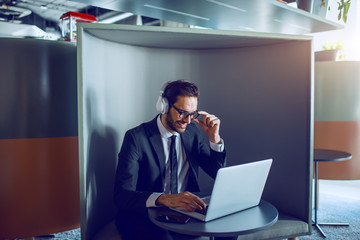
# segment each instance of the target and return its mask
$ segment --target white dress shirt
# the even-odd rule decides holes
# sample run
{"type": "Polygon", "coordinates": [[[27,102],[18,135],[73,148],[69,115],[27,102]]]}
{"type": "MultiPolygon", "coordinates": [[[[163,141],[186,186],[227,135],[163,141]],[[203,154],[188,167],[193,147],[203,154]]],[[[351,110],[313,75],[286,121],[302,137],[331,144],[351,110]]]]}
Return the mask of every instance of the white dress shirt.
{"type": "MultiPolygon", "coordinates": [[[[156,206],[155,202],[158,197],[163,193],[170,194],[170,166],[169,155],[171,139],[170,138],[173,134],[166,129],[163,125],[161,121],[161,115],[159,115],[157,119],[157,125],[159,129],[161,136],[164,151],[165,159],[166,172],[165,173],[165,181],[164,188],[162,193],[154,193],[149,196],[146,203],[146,207],[154,207],[156,206]]],[[[184,192],[187,186],[189,173],[189,162],[187,161],[187,157],[180,136],[180,134],[176,132],[174,135],[177,135],[175,145],[177,155],[178,165],[178,170],[177,174],[178,178],[178,192],[184,192]]],[[[224,148],[223,140],[221,138],[221,143],[217,144],[210,142],[210,146],[214,151],[223,152],[224,148]]]]}

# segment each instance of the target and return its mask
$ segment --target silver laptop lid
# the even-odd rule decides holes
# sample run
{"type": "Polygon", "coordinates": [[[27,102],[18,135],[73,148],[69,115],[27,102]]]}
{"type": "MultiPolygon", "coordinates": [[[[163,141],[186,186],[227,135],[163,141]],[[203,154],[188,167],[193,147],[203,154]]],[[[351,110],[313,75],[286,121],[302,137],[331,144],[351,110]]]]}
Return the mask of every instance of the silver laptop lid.
{"type": "Polygon", "coordinates": [[[269,172],[272,163],[272,159],[265,160],[223,168],[219,169],[217,174],[212,193],[206,216],[204,221],[208,221],[258,205],[260,201],[263,191],[269,172]]]}

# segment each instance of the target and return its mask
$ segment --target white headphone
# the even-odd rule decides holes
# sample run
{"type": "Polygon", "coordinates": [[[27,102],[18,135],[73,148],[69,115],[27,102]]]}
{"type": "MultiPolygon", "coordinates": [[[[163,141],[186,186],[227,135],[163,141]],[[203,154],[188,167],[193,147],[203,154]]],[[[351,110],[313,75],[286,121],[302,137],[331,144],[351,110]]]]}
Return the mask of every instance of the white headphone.
{"type": "Polygon", "coordinates": [[[159,113],[163,114],[167,113],[169,109],[169,105],[167,97],[164,94],[165,91],[167,87],[170,82],[166,82],[163,86],[160,91],[160,95],[157,101],[156,105],[156,109],[159,113]]]}

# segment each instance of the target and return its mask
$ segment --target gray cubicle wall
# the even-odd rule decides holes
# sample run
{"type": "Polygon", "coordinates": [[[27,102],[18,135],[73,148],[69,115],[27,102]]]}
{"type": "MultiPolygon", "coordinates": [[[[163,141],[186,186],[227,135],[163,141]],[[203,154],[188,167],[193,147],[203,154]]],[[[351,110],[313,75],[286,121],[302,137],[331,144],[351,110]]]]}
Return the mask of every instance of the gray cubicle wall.
{"type": "MultiPolygon", "coordinates": [[[[79,126],[82,226],[82,239],[89,239],[105,224],[114,217],[115,209],[112,202],[113,180],[118,153],[126,130],[156,116],[155,105],[160,89],[164,82],[179,79],[187,79],[197,83],[201,90],[199,108],[217,114],[221,119],[221,134],[225,141],[230,165],[260,160],[266,158],[273,158],[274,162],[264,194],[264,198],[271,202],[281,211],[299,218],[311,225],[311,202],[312,124],[312,41],[310,37],[256,33],[135,26],[88,24],[80,24],[78,46],[79,126]]],[[[212,188],[207,178],[203,175],[201,181],[204,190],[212,188]]]]}
{"type": "Polygon", "coordinates": [[[48,234],[65,231],[79,227],[80,223],[79,204],[78,133],[77,104],[76,46],[68,42],[18,38],[0,38],[0,239],[17,239],[48,234]]]}

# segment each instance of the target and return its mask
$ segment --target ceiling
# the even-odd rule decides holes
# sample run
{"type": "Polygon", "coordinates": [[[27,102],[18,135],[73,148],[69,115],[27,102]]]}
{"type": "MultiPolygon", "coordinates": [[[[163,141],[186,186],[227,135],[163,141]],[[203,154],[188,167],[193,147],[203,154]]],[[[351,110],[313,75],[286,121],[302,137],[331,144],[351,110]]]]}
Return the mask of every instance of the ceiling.
{"type": "MultiPolygon", "coordinates": [[[[106,6],[107,1],[100,1],[93,6],[91,1],[85,1],[51,0],[0,0],[0,22],[8,22],[20,24],[31,24],[47,26],[58,25],[61,16],[69,11],[85,13],[93,15],[101,22],[103,21],[107,23],[118,23],[118,22],[128,18],[133,18],[135,14],[126,13],[120,9],[113,9],[110,7],[106,6]],[[115,19],[114,16],[118,16],[115,19]]],[[[155,19],[144,16],[143,17],[144,22],[154,21],[155,19]]]]}
{"type": "MultiPolygon", "coordinates": [[[[122,12],[93,6],[88,3],[64,0],[0,0],[0,36],[4,36],[9,35],[14,36],[37,37],[42,36],[47,33],[56,33],[55,38],[60,38],[60,17],[65,13],[70,11],[90,14],[95,16],[99,20],[110,19],[111,16],[122,14],[122,12]]],[[[127,14],[127,18],[132,16],[127,14]]]]}
{"type": "MultiPolygon", "coordinates": [[[[109,23],[138,24],[155,25],[159,23],[159,19],[195,26],[218,29],[245,31],[270,32],[277,33],[300,34],[333,30],[341,27],[340,25],[329,22],[297,8],[276,0],[171,0],[166,1],[162,0],[76,0],[72,1],[64,0],[0,0],[0,35],[5,23],[12,26],[26,25],[35,26],[45,32],[60,32],[59,25],[59,20],[62,14],[70,11],[87,13],[95,16],[99,22],[109,23]],[[141,16],[140,22],[137,16],[141,16]]],[[[289,0],[286,2],[293,2],[296,0],[289,0]]]]}
{"type": "Polygon", "coordinates": [[[34,13],[38,15],[47,20],[56,22],[57,21],[58,21],[61,15],[69,11],[80,11],[83,9],[87,8],[89,6],[86,4],[72,1],[62,0],[16,0],[16,6],[19,7],[31,10],[34,13]]]}

